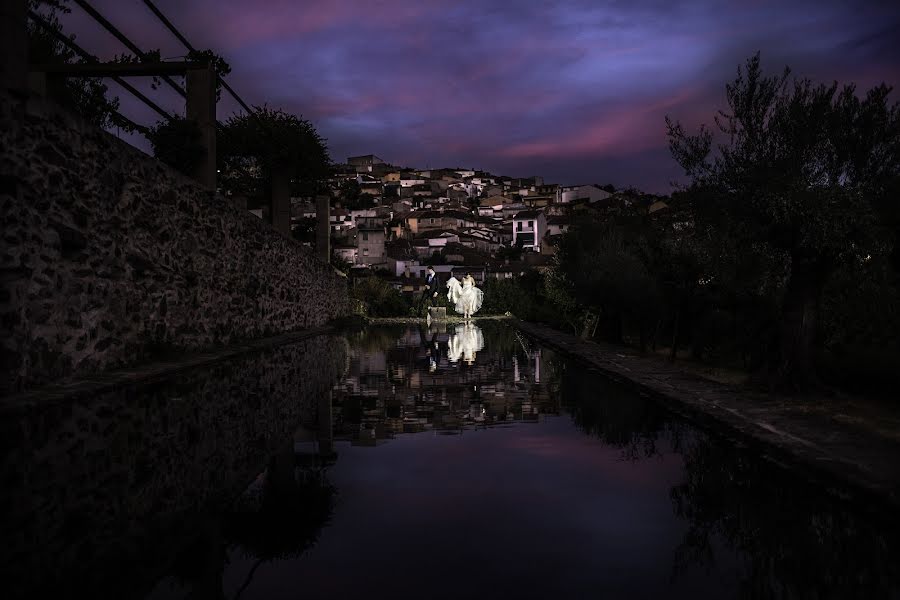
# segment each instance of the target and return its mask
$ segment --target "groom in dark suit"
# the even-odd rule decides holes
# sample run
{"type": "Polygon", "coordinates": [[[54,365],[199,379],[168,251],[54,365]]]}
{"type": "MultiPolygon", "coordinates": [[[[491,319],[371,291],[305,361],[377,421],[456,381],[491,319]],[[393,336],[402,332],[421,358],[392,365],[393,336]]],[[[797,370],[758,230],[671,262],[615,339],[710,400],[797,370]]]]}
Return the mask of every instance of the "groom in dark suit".
{"type": "Polygon", "coordinates": [[[435,271],[431,266],[428,266],[426,272],[426,281],[428,285],[427,289],[422,292],[421,303],[424,305],[426,301],[430,303],[430,306],[434,306],[439,292],[439,281],[435,271]]]}

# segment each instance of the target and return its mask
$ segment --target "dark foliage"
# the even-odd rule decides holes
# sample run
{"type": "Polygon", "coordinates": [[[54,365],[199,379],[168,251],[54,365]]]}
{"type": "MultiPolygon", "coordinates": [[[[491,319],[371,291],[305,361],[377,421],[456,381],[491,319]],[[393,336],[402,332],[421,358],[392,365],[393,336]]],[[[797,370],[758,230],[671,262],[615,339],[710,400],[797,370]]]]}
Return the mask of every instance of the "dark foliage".
{"type": "MultiPolygon", "coordinates": [[[[120,118],[117,112],[119,105],[118,97],[108,97],[108,88],[100,78],[71,78],[55,80],[48,90],[48,94],[56,101],[78,113],[85,119],[102,128],[119,127],[130,131],[130,126],[120,118]]],[[[49,32],[29,19],[27,23],[28,49],[28,57],[31,64],[76,64],[85,62],[49,32]]],[[[70,12],[67,0],[28,0],[28,8],[42,15],[53,28],[61,32],[62,28],[59,22],[59,15],[70,12]]],[[[69,36],[73,41],[76,36],[69,36]]]]}
{"type": "Polygon", "coordinates": [[[147,136],[153,148],[155,157],[184,174],[191,176],[205,158],[205,149],[202,143],[202,132],[194,120],[178,118],[165,122],[161,122],[151,129],[147,136]]]}
{"type": "Polygon", "coordinates": [[[219,135],[217,159],[221,173],[220,184],[227,193],[252,198],[267,197],[270,191],[270,182],[273,172],[282,171],[288,174],[295,188],[306,188],[306,192],[316,191],[318,183],[329,176],[331,163],[325,141],[309,121],[281,110],[271,109],[265,106],[257,106],[252,113],[235,115],[226,122],[219,135]]]}
{"type": "Polygon", "coordinates": [[[697,232],[719,242],[712,254],[730,262],[721,271],[743,274],[745,280],[759,287],[776,290],[778,316],[768,365],[770,382],[790,390],[804,389],[816,384],[813,356],[819,330],[817,323],[825,286],[841,267],[889,254],[895,241],[889,224],[896,221],[896,192],[900,169],[900,104],[889,104],[890,87],[881,84],[860,97],[854,86],[816,85],[806,79],[789,80],[789,71],[773,76],[764,75],[758,54],[739,70],[736,79],[726,86],[728,110],[720,112],[715,121],[723,142],[713,147],[714,133],[703,126],[696,135],[687,135],[681,125],[668,120],[671,152],[689,177],[697,232]]]}
{"type": "Polygon", "coordinates": [[[408,316],[412,307],[411,302],[384,280],[376,276],[371,276],[354,281],[351,291],[352,297],[366,304],[368,317],[397,317],[408,316]]]}
{"type": "Polygon", "coordinates": [[[666,207],[651,214],[648,208],[655,199],[632,190],[618,193],[601,208],[579,211],[568,234],[563,236],[544,286],[547,300],[573,331],[648,348],[667,346],[673,359],[681,349],[689,349],[693,359],[725,366],[742,367],[759,376],[759,381],[789,392],[816,388],[823,372],[827,383],[870,391],[895,385],[896,373],[887,365],[900,354],[896,340],[900,339],[900,263],[897,239],[900,210],[896,201],[900,183],[900,108],[887,100],[891,88],[881,85],[860,96],[853,86],[814,85],[807,80],[789,82],[787,72],[774,77],[764,75],[758,55],[753,57],[726,88],[729,108],[715,119],[724,142],[713,148],[713,133],[703,127],[697,135],[687,135],[679,125],[669,120],[672,153],[691,179],[691,184],[665,200],[666,207]]]}

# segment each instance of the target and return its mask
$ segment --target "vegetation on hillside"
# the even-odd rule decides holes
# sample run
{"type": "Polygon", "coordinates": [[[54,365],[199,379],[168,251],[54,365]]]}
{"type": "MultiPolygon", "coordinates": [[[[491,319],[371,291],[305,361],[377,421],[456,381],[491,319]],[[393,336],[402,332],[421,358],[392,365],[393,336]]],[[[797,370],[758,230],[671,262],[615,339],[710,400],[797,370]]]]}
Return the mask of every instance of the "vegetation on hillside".
{"type": "MultiPolygon", "coordinates": [[[[830,377],[854,378],[849,371],[864,365],[834,365],[856,354],[900,357],[898,214],[897,192],[900,188],[900,106],[889,102],[890,87],[881,84],[861,96],[853,86],[815,85],[805,79],[790,80],[787,71],[776,76],[765,75],[758,55],[750,59],[726,89],[729,107],[715,118],[722,141],[715,147],[713,131],[702,127],[696,135],[688,135],[680,124],[668,120],[672,154],[690,178],[689,184],[671,197],[668,209],[651,215],[637,203],[593,216],[581,215],[559,245],[555,265],[543,286],[560,314],[576,329],[589,313],[599,315],[598,335],[612,342],[631,340],[643,348],[665,344],[674,353],[687,346],[696,360],[738,361],[770,386],[791,392],[816,388],[826,363],[830,377]]],[[[896,378],[896,373],[876,369],[877,359],[864,377],[896,378]]]]}

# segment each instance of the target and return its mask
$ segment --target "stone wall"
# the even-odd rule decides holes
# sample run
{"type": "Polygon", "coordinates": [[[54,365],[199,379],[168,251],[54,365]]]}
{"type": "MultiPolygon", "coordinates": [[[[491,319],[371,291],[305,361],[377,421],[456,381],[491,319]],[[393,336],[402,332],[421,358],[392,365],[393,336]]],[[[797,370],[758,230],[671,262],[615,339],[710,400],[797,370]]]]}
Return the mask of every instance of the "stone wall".
{"type": "Polygon", "coordinates": [[[320,325],[349,311],[345,278],[303,247],[279,234],[265,223],[124,142],[44,103],[31,101],[25,115],[8,96],[0,95],[0,203],[3,225],[0,258],[0,395],[74,375],[83,375],[123,366],[176,349],[196,349],[320,325]]]}
{"type": "Polygon", "coordinates": [[[0,405],[0,540],[0,562],[7,570],[3,588],[12,598],[62,597],[76,584],[86,597],[141,598],[140,591],[165,573],[180,545],[199,533],[199,512],[214,514],[240,493],[266,465],[268,457],[293,446],[297,427],[320,428],[320,402],[328,403],[332,388],[347,369],[348,349],[346,338],[333,335],[319,335],[291,344],[184,371],[161,381],[131,385],[107,392],[21,406],[0,405]]]}

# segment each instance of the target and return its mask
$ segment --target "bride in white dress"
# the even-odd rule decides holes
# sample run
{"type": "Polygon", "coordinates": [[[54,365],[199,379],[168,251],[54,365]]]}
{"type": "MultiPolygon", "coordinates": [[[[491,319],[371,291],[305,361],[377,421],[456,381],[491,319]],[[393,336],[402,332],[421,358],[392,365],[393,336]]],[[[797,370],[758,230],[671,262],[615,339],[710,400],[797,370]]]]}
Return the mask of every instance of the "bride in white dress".
{"type": "Polygon", "coordinates": [[[475,286],[475,281],[470,272],[462,280],[461,290],[456,301],[455,306],[456,312],[462,314],[466,320],[468,319],[481,308],[483,301],[483,291],[475,286]]]}

